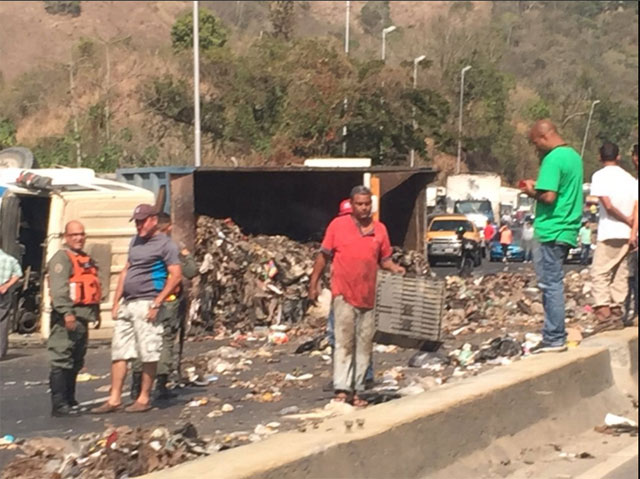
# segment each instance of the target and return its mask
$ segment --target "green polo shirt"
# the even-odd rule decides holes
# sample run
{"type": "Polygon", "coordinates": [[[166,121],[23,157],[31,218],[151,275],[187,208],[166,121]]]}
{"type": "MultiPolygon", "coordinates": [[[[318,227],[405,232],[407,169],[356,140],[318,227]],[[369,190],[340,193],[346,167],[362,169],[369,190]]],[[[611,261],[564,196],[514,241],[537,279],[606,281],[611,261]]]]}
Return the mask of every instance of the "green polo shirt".
{"type": "Polygon", "coordinates": [[[534,225],[536,238],[541,242],[548,242],[555,241],[565,243],[572,246],[576,246],[578,232],[581,224],[583,205],[583,164],[580,155],[572,148],[568,146],[559,146],[547,153],[542,161],[535,189],[556,192],[557,196],[555,201],[551,204],[547,204],[540,201],[536,203],[535,221],[534,225]]]}

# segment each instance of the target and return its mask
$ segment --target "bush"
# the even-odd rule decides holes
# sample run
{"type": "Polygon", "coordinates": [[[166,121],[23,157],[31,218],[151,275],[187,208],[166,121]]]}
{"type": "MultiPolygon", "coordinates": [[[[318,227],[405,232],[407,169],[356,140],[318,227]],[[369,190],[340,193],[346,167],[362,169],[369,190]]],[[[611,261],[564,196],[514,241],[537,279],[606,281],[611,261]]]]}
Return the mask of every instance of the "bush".
{"type": "Polygon", "coordinates": [[[45,8],[46,12],[50,14],[57,15],[62,15],[67,16],[76,17],[80,16],[81,12],[81,6],[79,0],[68,1],[48,0],[44,0],[45,8]]]}

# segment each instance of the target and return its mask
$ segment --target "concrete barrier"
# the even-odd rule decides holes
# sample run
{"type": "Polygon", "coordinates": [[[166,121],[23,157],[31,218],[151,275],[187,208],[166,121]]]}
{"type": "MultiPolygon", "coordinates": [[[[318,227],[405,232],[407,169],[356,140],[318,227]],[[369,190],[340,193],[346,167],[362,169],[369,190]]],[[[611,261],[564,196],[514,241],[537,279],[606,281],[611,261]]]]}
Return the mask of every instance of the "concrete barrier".
{"type": "Polygon", "coordinates": [[[569,433],[579,433],[600,423],[606,413],[630,406],[624,392],[634,374],[637,382],[637,328],[599,336],[565,353],[527,357],[506,367],[496,368],[480,375],[415,396],[393,401],[324,422],[316,431],[281,433],[261,442],[227,451],[146,476],[153,479],[232,478],[262,478],[266,479],[363,477],[372,478],[405,477],[424,477],[496,442],[531,442],[546,429],[552,434],[560,430],[569,433]],[[353,426],[351,432],[346,432],[344,420],[365,419],[364,427],[353,426]]]}

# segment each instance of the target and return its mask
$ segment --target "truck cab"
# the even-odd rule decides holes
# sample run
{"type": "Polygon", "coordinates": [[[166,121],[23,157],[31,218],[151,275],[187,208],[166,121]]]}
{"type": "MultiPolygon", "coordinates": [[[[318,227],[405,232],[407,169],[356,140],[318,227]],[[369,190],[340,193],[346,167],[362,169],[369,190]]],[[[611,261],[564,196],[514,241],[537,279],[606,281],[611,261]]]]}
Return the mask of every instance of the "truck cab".
{"type": "Polygon", "coordinates": [[[133,224],[129,222],[131,213],[138,203],[153,203],[154,195],[148,190],[97,177],[92,169],[74,168],[34,169],[28,172],[46,180],[38,184],[28,185],[17,181],[20,174],[25,171],[18,168],[0,168],[0,185],[2,196],[0,203],[0,247],[19,261],[24,273],[23,278],[13,292],[12,329],[22,333],[39,332],[45,339],[49,333],[50,296],[46,279],[46,265],[55,252],[62,248],[65,223],[72,220],[79,220],[84,224],[87,235],[86,250],[98,263],[103,292],[101,311],[102,326],[108,328],[112,326],[110,314],[111,300],[117,284],[117,278],[125,263],[129,242],[136,232],[133,224]]]}

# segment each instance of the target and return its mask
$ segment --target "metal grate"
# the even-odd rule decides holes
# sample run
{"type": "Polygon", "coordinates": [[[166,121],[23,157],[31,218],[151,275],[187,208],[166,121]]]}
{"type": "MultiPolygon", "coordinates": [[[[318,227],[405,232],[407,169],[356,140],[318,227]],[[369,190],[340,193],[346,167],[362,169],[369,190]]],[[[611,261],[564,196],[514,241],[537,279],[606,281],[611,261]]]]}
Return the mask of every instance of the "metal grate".
{"type": "Polygon", "coordinates": [[[377,331],[386,335],[396,336],[415,341],[422,341],[439,342],[445,285],[444,281],[430,278],[415,278],[403,276],[380,270],[377,277],[376,302],[374,312],[377,331]]]}

